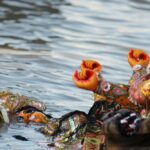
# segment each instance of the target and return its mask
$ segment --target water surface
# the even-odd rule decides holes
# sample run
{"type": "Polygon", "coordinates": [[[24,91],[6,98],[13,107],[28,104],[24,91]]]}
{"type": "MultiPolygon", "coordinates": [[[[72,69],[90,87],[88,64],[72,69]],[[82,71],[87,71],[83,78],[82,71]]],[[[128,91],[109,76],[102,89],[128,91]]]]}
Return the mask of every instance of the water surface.
{"type": "MultiPolygon", "coordinates": [[[[150,22],[149,18],[150,8],[150,0],[128,0],[124,1],[114,0],[94,0],[90,1],[84,0],[0,0],[0,48],[0,80],[1,78],[0,90],[7,90],[29,96],[35,97],[47,104],[47,113],[51,113],[55,116],[58,117],[65,113],[76,109],[81,110],[88,111],[93,102],[92,99],[91,92],[78,89],[72,84],[72,74],[75,69],[79,69],[79,65],[82,59],[94,59],[100,61],[103,65],[103,76],[109,81],[126,83],[131,75],[131,71],[127,62],[127,53],[130,48],[141,48],[146,50],[146,52],[150,52],[150,22]]],[[[45,150],[48,139],[39,133],[31,126],[11,125],[6,133],[0,137],[1,143],[0,148],[12,150],[45,150]],[[30,139],[30,142],[24,142],[18,141],[11,136],[15,134],[20,134],[30,139]]]]}

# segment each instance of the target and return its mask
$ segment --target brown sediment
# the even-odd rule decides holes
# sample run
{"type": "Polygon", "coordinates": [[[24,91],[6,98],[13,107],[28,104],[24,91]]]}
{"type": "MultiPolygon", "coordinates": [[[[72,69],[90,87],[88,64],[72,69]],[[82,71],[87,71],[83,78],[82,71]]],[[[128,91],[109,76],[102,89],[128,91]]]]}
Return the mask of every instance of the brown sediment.
{"type": "Polygon", "coordinates": [[[100,149],[100,145],[103,144],[104,144],[105,140],[105,136],[103,134],[93,133],[86,133],[84,140],[83,146],[82,150],[99,150],[100,149]]]}

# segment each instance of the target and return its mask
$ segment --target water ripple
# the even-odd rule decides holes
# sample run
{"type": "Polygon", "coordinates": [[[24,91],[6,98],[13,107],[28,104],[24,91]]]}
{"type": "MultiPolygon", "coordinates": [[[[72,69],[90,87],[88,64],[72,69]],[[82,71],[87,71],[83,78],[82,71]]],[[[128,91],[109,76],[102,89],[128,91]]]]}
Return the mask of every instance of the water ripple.
{"type": "MultiPolygon", "coordinates": [[[[142,48],[149,52],[150,42],[149,43],[150,35],[149,22],[150,0],[129,0],[125,1],[113,0],[115,1],[107,0],[94,0],[90,1],[84,0],[38,0],[34,1],[28,0],[1,0],[0,4],[0,64],[1,62],[0,73],[1,83],[0,90],[9,90],[18,93],[37,98],[44,102],[48,106],[47,113],[52,113],[54,116],[59,117],[65,113],[75,109],[88,111],[93,102],[92,99],[91,92],[86,91],[76,88],[72,82],[72,74],[74,70],[79,69],[79,65],[83,59],[93,59],[97,60],[103,65],[103,69],[102,73],[105,78],[110,81],[126,83],[129,79],[132,72],[127,62],[127,53],[129,48],[142,48]]],[[[0,148],[4,148],[12,150],[15,148],[20,150],[24,148],[25,143],[19,142],[11,138],[12,135],[19,130],[19,133],[28,137],[28,127],[10,128],[7,133],[0,137],[1,143],[0,148]]],[[[45,150],[48,140],[35,132],[34,128],[30,128],[31,132],[36,138],[32,137],[28,143],[28,150],[45,150]]]]}

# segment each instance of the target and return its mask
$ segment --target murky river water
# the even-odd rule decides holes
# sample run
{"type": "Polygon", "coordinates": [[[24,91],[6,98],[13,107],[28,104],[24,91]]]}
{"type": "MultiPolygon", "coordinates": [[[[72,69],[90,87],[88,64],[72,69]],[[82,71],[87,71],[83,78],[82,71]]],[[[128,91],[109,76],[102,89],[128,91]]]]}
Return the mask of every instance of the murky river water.
{"type": "MultiPolygon", "coordinates": [[[[95,59],[99,61],[103,64],[103,75],[110,81],[121,82],[126,83],[132,73],[127,62],[127,55],[128,49],[132,47],[145,49],[147,53],[150,52],[150,0],[128,0],[124,1],[118,0],[64,0],[0,0],[0,84],[0,90],[9,90],[15,93],[19,93],[25,95],[35,97],[46,103],[47,107],[48,107],[47,112],[53,114],[53,116],[60,116],[65,113],[75,109],[87,111],[92,104],[92,97],[90,92],[78,89],[72,84],[72,74],[74,70],[79,68],[79,65],[82,59],[95,59]]],[[[47,149],[46,145],[48,139],[33,129],[32,126],[21,126],[11,125],[7,132],[0,137],[0,149],[17,150],[43,150],[47,149]],[[23,135],[29,139],[29,142],[24,142],[18,141],[11,137],[16,134],[23,135]]]]}

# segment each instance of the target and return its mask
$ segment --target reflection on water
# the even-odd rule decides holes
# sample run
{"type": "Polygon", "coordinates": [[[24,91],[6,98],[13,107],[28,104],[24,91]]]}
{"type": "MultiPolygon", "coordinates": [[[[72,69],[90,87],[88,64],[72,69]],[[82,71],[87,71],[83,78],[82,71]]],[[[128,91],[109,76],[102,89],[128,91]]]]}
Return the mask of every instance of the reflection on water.
{"type": "MultiPolygon", "coordinates": [[[[128,65],[126,56],[128,49],[132,47],[145,49],[149,52],[150,42],[150,30],[149,26],[150,22],[149,18],[150,4],[150,0],[130,0],[122,1],[116,0],[112,1],[101,0],[103,1],[95,0],[90,1],[84,0],[2,0],[0,2],[0,56],[0,77],[1,79],[0,90],[8,90],[35,97],[41,100],[47,104],[48,108],[47,112],[51,113],[58,117],[71,110],[77,109],[87,111],[92,103],[92,97],[90,92],[78,89],[72,84],[72,74],[74,70],[79,68],[79,65],[82,59],[87,59],[87,58],[99,60],[103,65],[103,74],[107,79],[111,81],[127,83],[131,72],[128,65]]],[[[38,133],[30,127],[17,127],[12,125],[9,129],[6,135],[4,135],[0,138],[3,144],[0,145],[0,148],[14,149],[14,147],[25,150],[24,143],[17,141],[11,137],[16,133],[24,135],[30,139],[28,143],[28,150],[46,149],[45,146],[47,142],[44,136],[38,133]],[[35,135],[34,137],[29,137],[28,130],[35,135]]]]}

